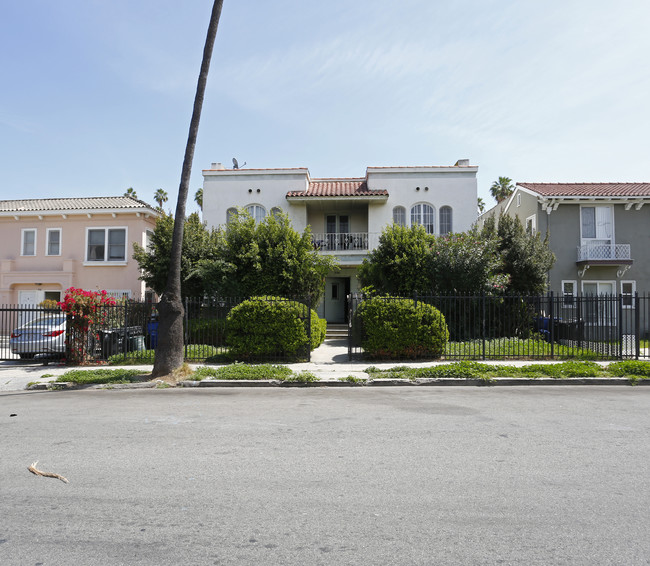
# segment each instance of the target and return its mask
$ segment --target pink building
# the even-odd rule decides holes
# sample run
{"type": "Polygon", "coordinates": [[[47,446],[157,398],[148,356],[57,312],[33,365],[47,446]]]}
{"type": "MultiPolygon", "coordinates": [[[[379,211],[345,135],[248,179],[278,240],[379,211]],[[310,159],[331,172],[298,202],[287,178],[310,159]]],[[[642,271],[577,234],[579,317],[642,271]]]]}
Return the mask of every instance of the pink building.
{"type": "Polygon", "coordinates": [[[139,280],[140,272],[137,262],[132,258],[134,242],[146,247],[148,234],[152,232],[160,213],[148,204],[128,196],[48,199],[0,200],[0,304],[36,305],[45,299],[61,300],[65,290],[71,286],[91,290],[106,290],[114,296],[140,298],[145,296],[145,283],[139,280]]]}

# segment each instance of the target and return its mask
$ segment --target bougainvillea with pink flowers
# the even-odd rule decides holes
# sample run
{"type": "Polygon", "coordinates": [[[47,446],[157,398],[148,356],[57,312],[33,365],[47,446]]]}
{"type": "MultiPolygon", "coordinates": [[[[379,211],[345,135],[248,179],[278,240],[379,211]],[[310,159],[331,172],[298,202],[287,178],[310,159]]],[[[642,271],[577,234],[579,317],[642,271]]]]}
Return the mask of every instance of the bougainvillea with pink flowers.
{"type": "Polygon", "coordinates": [[[63,301],[57,304],[68,316],[68,330],[66,338],[66,346],[68,363],[75,364],[81,364],[86,362],[93,356],[88,344],[93,344],[98,337],[98,329],[105,323],[108,313],[106,306],[113,306],[117,303],[105,290],[99,291],[91,291],[70,287],[66,291],[63,301]]]}

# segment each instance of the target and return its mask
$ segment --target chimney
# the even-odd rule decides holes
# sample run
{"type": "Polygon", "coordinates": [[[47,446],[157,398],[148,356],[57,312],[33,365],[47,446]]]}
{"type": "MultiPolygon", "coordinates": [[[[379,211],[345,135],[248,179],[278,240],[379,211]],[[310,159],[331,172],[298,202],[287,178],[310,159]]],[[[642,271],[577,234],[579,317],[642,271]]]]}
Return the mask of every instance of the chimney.
{"type": "Polygon", "coordinates": [[[468,167],[470,166],[469,159],[459,159],[455,164],[456,167],[468,167]]]}
{"type": "Polygon", "coordinates": [[[223,163],[217,163],[213,162],[211,165],[211,169],[215,170],[225,170],[225,167],[221,164],[223,163]]]}

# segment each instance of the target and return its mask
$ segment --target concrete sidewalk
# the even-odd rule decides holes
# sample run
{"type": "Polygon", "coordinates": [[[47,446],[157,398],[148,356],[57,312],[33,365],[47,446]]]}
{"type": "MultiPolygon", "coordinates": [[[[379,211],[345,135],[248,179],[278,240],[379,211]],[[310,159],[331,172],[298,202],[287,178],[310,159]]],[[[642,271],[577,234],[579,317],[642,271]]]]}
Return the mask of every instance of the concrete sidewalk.
{"type": "MultiPolygon", "coordinates": [[[[352,376],[358,379],[368,379],[369,375],[365,371],[368,367],[373,366],[379,369],[388,369],[399,366],[420,367],[428,367],[451,363],[450,360],[413,362],[408,361],[372,362],[366,360],[348,361],[347,340],[328,340],[311,353],[311,362],[285,364],[295,372],[307,371],[315,374],[321,383],[338,383],[341,378],[352,376]]],[[[80,368],[73,368],[66,366],[55,360],[46,365],[42,362],[15,360],[0,363],[0,391],[11,391],[24,390],[28,383],[47,383],[73,369],[83,369],[92,370],[101,367],[114,369],[118,366],[91,366],[80,368]]],[[[495,381],[495,384],[523,384],[531,382],[541,385],[547,382],[558,385],[571,383],[610,384],[628,383],[626,378],[580,378],[572,380],[528,380],[506,378],[495,381]]],[[[558,361],[500,360],[481,362],[499,365],[521,366],[533,363],[546,364],[560,363],[558,361]]],[[[441,385],[461,384],[476,385],[475,380],[465,380],[461,379],[443,380],[421,380],[428,385],[431,381],[441,385]]],[[[144,374],[152,372],[152,365],[137,365],[133,366],[120,366],[141,370],[144,374]]],[[[193,369],[205,364],[189,364],[193,369]]],[[[383,384],[389,384],[387,379],[379,382],[383,384]]],[[[603,365],[607,365],[611,362],[599,362],[603,365]]],[[[390,380],[392,385],[396,380],[390,380]]]]}

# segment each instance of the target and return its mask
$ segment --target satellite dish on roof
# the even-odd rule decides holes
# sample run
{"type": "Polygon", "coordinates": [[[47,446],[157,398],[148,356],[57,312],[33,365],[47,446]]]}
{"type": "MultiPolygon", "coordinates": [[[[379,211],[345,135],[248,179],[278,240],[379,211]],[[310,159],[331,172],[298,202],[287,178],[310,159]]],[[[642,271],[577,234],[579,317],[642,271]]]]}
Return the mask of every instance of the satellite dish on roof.
{"type": "MultiPolygon", "coordinates": [[[[236,158],[234,158],[232,159],[233,165],[233,169],[239,169],[240,167],[238,162],[236,158]]],[[[245,161],[241,167],[244,167],[246,164],[246,162],[245,161]]]]}

